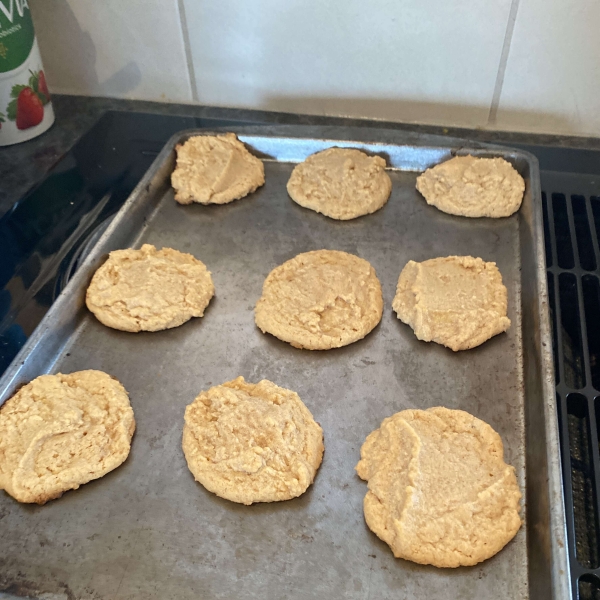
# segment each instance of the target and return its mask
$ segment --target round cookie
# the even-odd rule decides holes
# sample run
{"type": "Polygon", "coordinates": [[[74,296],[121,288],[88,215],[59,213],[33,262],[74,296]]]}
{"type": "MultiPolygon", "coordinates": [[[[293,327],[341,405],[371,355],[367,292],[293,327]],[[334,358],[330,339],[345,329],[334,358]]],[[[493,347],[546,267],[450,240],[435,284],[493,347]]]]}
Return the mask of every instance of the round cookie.
{"type": "Polygon", "coordinates": [[[364,338],[381,320],[383,305],[381,286],[374,269],[366,260],[341,251],[319,250],[300,254],[272,270],[264,282],[262,294],[255,308],[255,321],[258,327],[295,347],[313,350],[323,350],[344,346],[364,338]]]}
{"type": "Polygon", "coordinates": [[[106,262],[95,272],[86,294],[86,303],[90,311],[106,326],[127,332],[158,331],[179,326],[193,317],[201,317],[214,294],[214,287],[210,273],[202,262],[191,255],[168,248],[157,250],[153,245],[145,244],[138,250],[130,249],[113,251],[106,262]]]}
{"type": "Polygon", "coordinates": [[[210,491],[221,497],[238,503],[247,504],[287,500],[302,495],[313,481],[324,451],[322,429],[295,392],[282,388],[265,379],[256,384],[246,383],[243,376],[203,392],[186,408],[182,447],[190,470],[197,481],[210,491]]]}
{"type": "Polygon", "coordinates": [[[86,370],[69,374],[42,375],[23,387],[0,408],[0,487],[20,502],[41,504],[61,496],[64,492],[101,477],[121,465],[128,456],[135,427],[134,417],[127,392],[117,380],[102,371],[86,370]]]}
{"type": "Polygon", "coordinates": [[[521,496],[513,468],[504,462],[502,442],[499,435],[486,423],[463,411],[439,407],[426,410],[405,410],[383,420],[381,426],[367,437],[361,449],[361,459],[356,468],[358,475],[369,483],[364,502],[364,515],[368,527],[392,549],[395,557],[439,567],[453,567],[474,565],[498,553],[516,534],[521,525],[519,500],[521,496]]]}
{"type": "Polygon", "coordinates": [[[418,340],[433,341],[448,347],[455,351],[473,348],[509,328],[511,322],[507,317],[507,291],[495,263],[468,256],[451,256],[427,260],[419,263],[410,260],[401,272],[392,306],[400,320],[412,327],[418,340]]]}
{"type": "Polygon", "coordinates": [[[333,147],[309,156],[306,160],[295,167],[287,184],[287,190],[291,198],[300,205],[337,220],[348,220],[372,213],[380,209],[388,200],[392,187],[391,179],[385,171],[386,161],[378,156],[371,157],[359,150],[333,147]]]}
{"type": "Polygon", "coordinates": [[[417,178],[416,188],[425,198],[428,203],[449,214],[470,217],[490,217],[497,218],[510,216],[518,210],[522,202],[525,185],[524,180],[511,164],[502,158],[479,158],[471,156],[458,156],[428,169],[417,178]]]}
{"type": "Polygon", "coordinates": [[[176,146],[177,159],[176,166],[171,178],[172,185],[175,190],[175,200],[181,204],[190,204],[194,202],[202,204],[224,204],[243,197],[253,192],[265,182],[263,162],[251,154],[233,133],[215,136],[203,135],[192,137],[182,144],[176,146]]]}

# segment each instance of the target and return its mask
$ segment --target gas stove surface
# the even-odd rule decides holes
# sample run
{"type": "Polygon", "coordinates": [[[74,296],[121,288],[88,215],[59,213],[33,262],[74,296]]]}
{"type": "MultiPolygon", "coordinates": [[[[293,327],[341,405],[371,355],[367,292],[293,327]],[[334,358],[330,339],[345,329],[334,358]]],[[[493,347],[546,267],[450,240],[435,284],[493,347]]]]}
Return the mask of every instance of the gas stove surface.
{"type": "MultiPolygon", "coordinates": [[[[540,161],[545,229],[546,253],[561,441],[568,534],[574,599],[600,599],[600,466],[599,443],[600,401],[600,151],[510,144],[535,154],[540,161]]],[[[0,219],[0,374],[6,369],[43,317],[87,253],[170,137],[182,129],[254,125],[258,123],[109,111],[61,160],[44,179],[0,219]]]]}

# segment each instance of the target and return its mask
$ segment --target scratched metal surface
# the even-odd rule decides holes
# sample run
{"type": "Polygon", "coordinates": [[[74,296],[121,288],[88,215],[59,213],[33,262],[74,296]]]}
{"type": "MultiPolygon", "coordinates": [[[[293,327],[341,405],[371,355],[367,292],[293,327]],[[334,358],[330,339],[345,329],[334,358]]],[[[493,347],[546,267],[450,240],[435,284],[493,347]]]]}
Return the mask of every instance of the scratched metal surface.
{"type": "Polygon", "coordinates": [[[552,423],[547,423],[547,355],[524,356],[523,334],[539,338],[541,334],[523,330],[524,324],[546,322],[536,303],[546,290],[537,278],[535,247],[539,234],[534,207],[537,171],[527,154],[504,152],[529,181],[524,206],[520,214],[504,219],[465,219],[447,215],[427,205],[414,188],[416,172],[451,155],[449,149],[343,142],[385,155],[392,166],[393,191],[388,204],[374,215],[339,223],[294,204],[284,190],[294,164],[333,141],[249,135],[242,138],[266,159],[266,184],[253,195],[225,206],[176,205],[168,181],[174,163],[171,141],[0,383],[0,404],[22,383],[42,373],[100,369],[118,378],[129,391],[138,426],[128,460],[117,470],[42,507],[19,504],[2,492],[0,496],[0,591],[21,596],[123,600],[127,599],[334,598],[362,599],[443,598],[447,599],[528,598],[539,582],[554,581],[564,555],[554,552],[562,537],[542,509],[497,556],[475,567],[443,570],[394,559],[388,547],[369,531],[363,520],[362,502],[367,486],[353,472],[363,440],[386,417],[402,409],[442,406],[466,410],[491,424],[503,438],[506,460],[516,467],[519,484],[525,495],[525,464],[550,477],[551,484],[530,484],[527,501],[544,506],[555,491],[557,454],[552,423]],[[242,506],[218,498],[193,481],[181,450],[183,412],[199,391],[241,375],[252,382],[265,378],[298,392],[324,430],[326,454],[313,486],[302,497],[287,502],[242,506]],[[269,270],[298,253],[323,247],[355,253],[371,262],[382,283],[385,307],[381,324],[363,340],[341,349],[322,352],[301,351],[259,331],[253,323],[253,308],[269,270]],[[131,334],[105,328],[84,309],[83,299],[87,281],[110,249],[147,243],[193,253],[212,270],[216,293],[204,317],[164,332],[131,334]],[[409,327],[400,322],[390,308],[398,276],[406,262],[453,254],[478,256],[497,263],[508,290],[511,328],[478,348],[459,353],[417,340],[409,327]],[[526,452],[525,403],[537,410],[548,442],[530,453],[526,452]],[[533,301],[522,304],[521,257],[524,248],[533,255],[523,257],[532,268],[533,301]]]}

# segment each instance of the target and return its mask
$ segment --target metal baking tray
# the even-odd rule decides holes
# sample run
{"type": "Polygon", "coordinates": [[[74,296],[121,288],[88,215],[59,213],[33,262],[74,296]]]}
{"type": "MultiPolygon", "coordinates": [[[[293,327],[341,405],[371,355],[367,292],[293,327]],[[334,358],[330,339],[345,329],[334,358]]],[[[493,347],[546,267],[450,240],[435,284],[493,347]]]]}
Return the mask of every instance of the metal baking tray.
{"type": "Polygon", "coordinates": [[[254,153],[265,160],[266,184],[251,196],[224,206],[177,205],[170,184],[177,143],[206,130],[182,132],[171,139],[1,380],[0,404],[21,385],[41,374],[99,368],[118,378],[129,392],[138,425],[128,461],[108,475],[41,507],[19,504],[5,494],[0,495],[0,589],[9,594],[75,599],[349,598],[567,599],[569,588],[543,245],[543,233],[537,160],[527,153],[495,147],[427,145],[428,137],[381,131],[343,130],[334,138],[329,128],[266,127],[259,130],[233,129],[254,153]],[[388,547],[369,531],[363,519],[362,502],[368,487],[353,472],[363,440],[386,417],[405,408],[425,408],[438,405],[466,410],[492,425],[504,442],[506,460],[515,466],[523,494],[525,523],[513,541],[495,557],[471,568],[440,569],[395,559],[388,547]],[[326,454],[313,486],[301,498],[279,503],[241,506],[215,496],[193,481],[180,448],[184,408],[202,390],[240,375],[253,382],[265,378],[298,392],[324,430],[326,454]],[[301,252],[323,248],[344,250],[371,261],[382,283],[385,306],[382,322],[367,338],[343,348],[324,352],[299,350],[257,330],[252,313],[269,270],[301,252]],[[217,293],[203,317],[164,332],[131,334],[103,327],[84,307],[84,293],[93,273],[111,250],[145,244],[173,247],[201,258],[212,272],[217,293]],[[406,262],[453,254],[478,256],[497,263],[508,289],[511,329],[475,349],[456,353],[437,344],[418,341],[410,328],[399,321],[390,307],[398,277],[406,262]],[[294,165],[311,154],[334,145],[360,148],[387,158],[394,189],[386,206],[375,214],[347,222],[335,221],[294,204],[284,188],[294,165]],[[507,158],[526,179],[526,192],[520,213],[504,219],[468,219],[447,215],[426,204],[414,188],[417,173],[458,153],[507,158]]]}

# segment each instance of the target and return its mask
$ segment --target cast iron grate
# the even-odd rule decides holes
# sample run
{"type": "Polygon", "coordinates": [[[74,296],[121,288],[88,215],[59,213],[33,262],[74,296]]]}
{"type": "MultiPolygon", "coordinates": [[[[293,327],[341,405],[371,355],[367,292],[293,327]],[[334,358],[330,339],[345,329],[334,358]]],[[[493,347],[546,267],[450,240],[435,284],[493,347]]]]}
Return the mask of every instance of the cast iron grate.
{"type": "Polygon", "coordinates": [[[600,259],[599,245],[600,233],[600,198],[570,191],[568,182],[561,191],[555,191],[556,182],[545,182],[542,175],[542,185],[546,190],[542,195],[544,219],[547,269],[552,327],[564,481],[573,598],[579,600],[600,600],[600,457],[599,448],[600,426],[600,259]]]}

